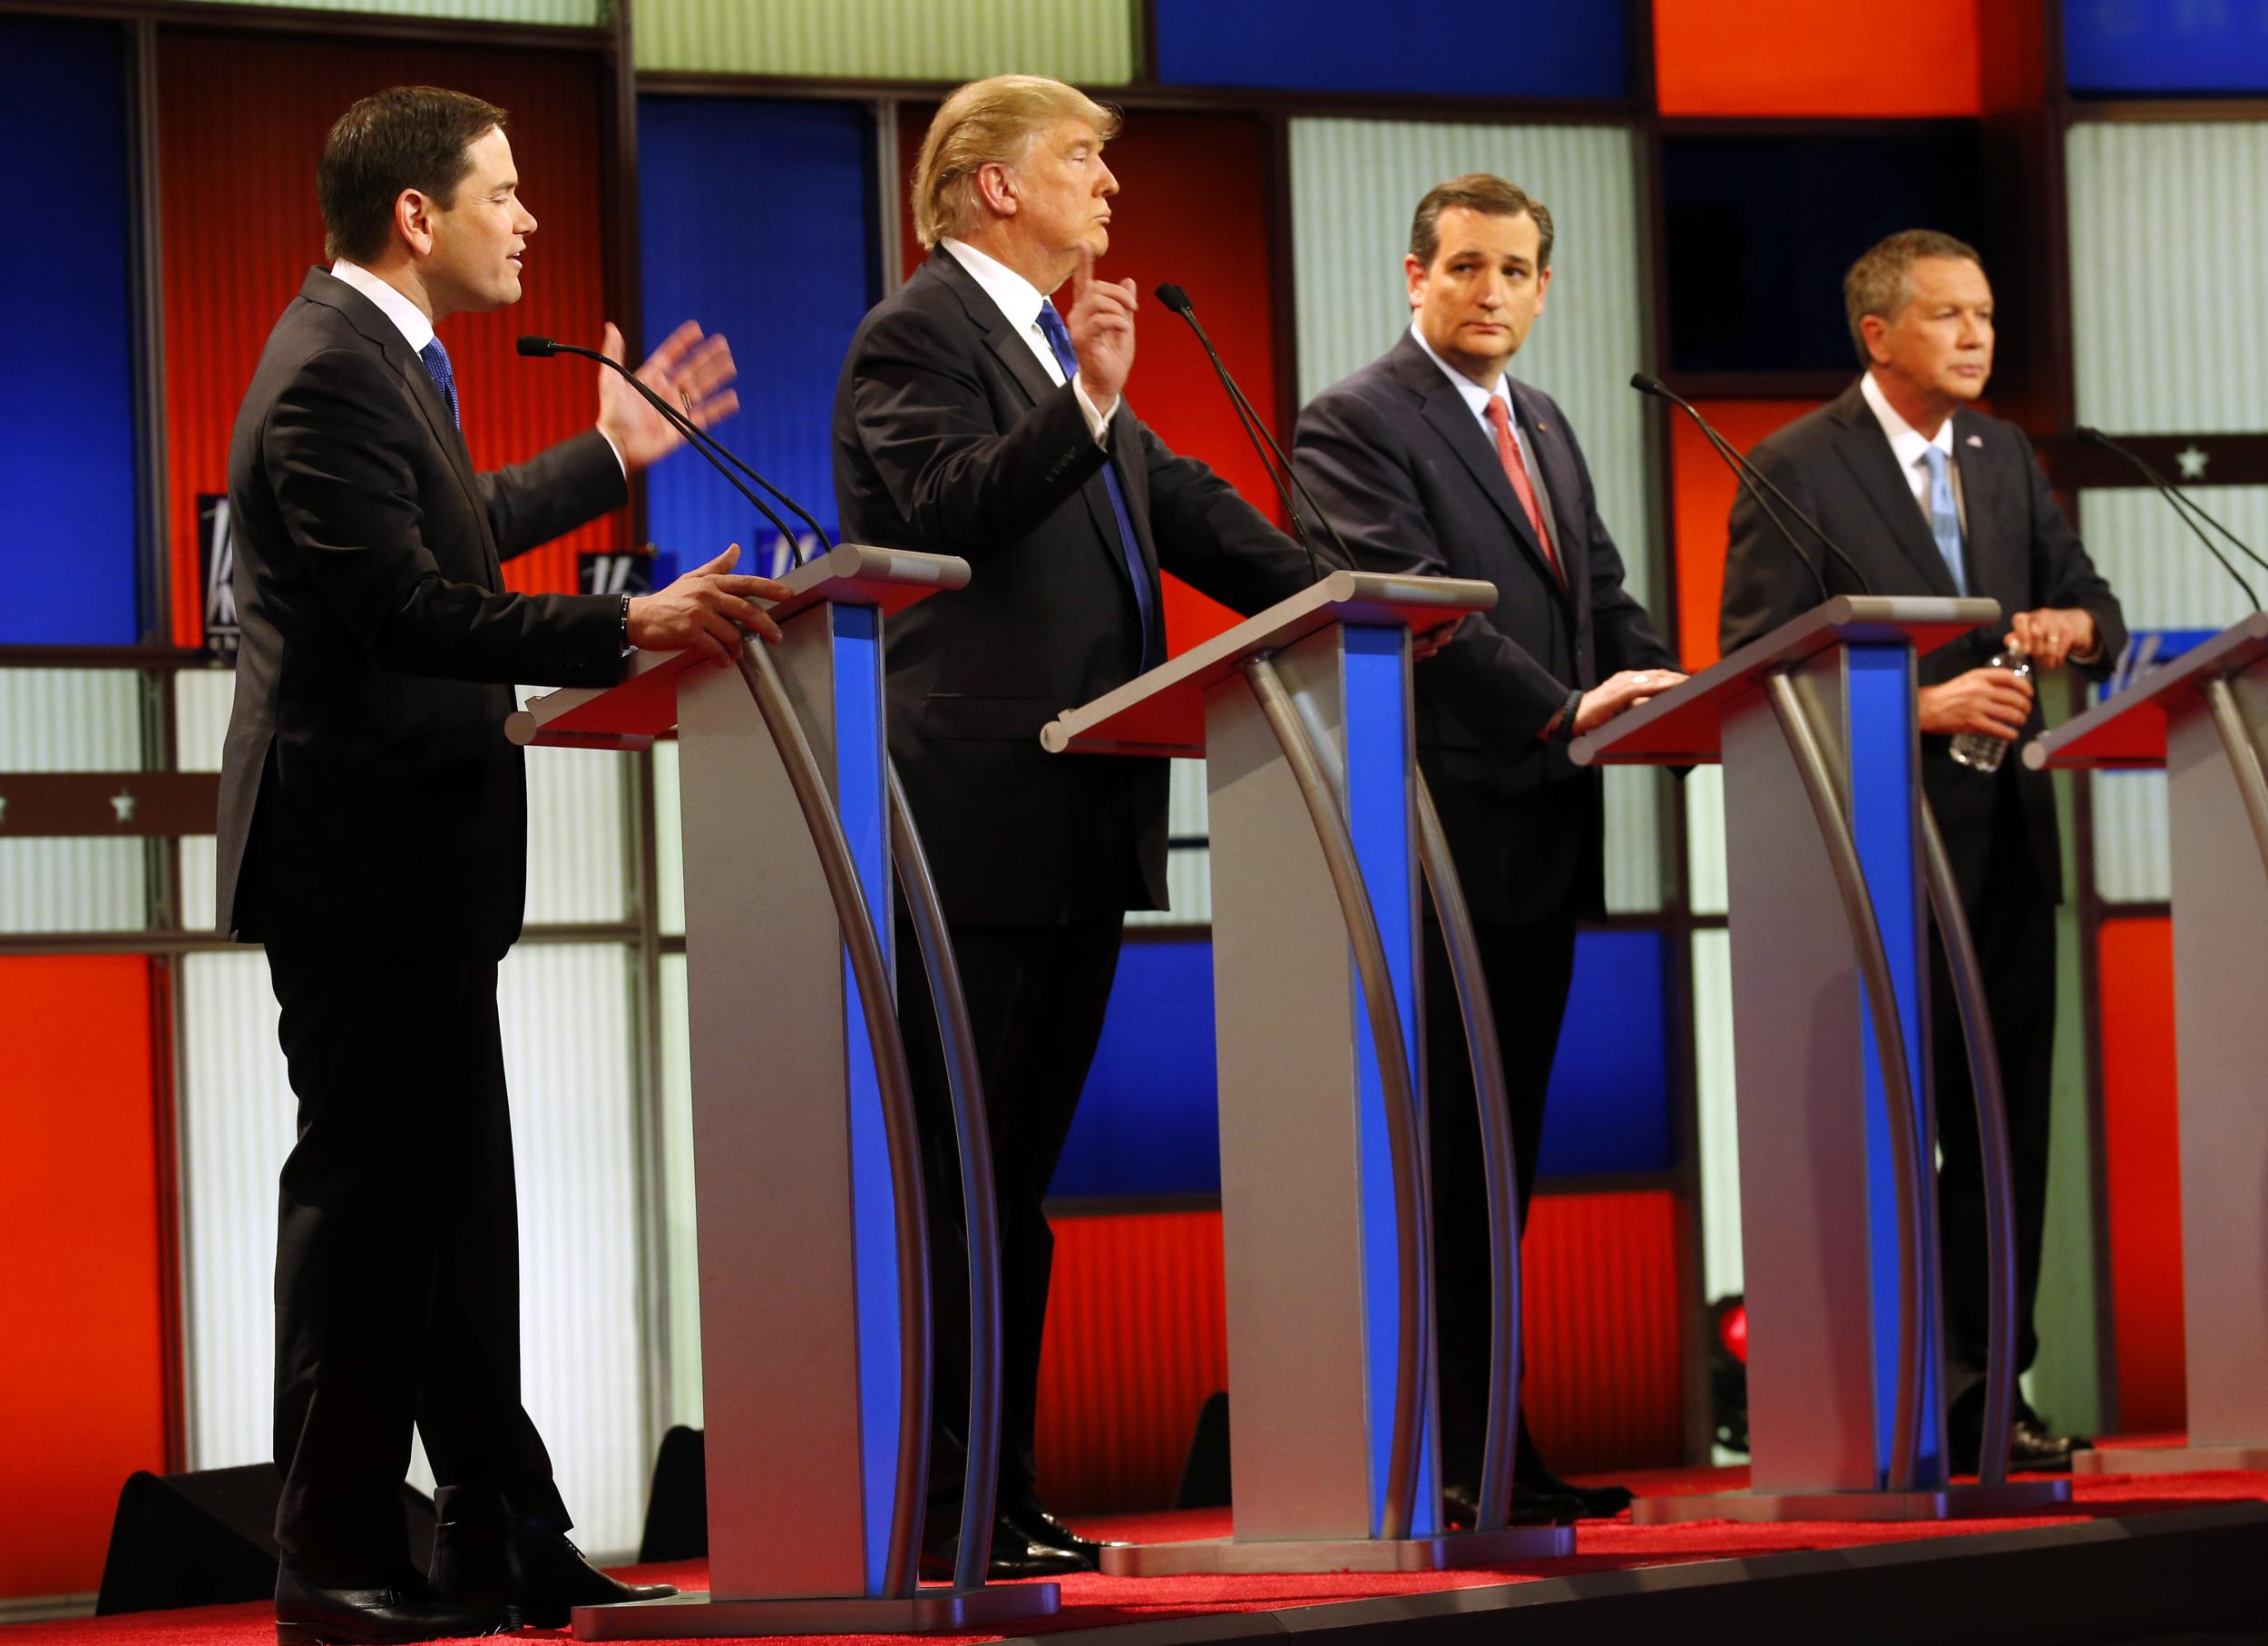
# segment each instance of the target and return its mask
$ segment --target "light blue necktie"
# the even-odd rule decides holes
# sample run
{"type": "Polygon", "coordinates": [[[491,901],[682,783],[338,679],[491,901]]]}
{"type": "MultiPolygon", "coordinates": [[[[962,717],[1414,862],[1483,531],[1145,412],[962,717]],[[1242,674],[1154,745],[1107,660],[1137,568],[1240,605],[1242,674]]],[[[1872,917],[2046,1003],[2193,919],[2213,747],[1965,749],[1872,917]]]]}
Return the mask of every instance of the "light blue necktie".
{"type": "MultiPolygon", "coordinates": [[[[1138,541],[1124,499],[1114,462],[1107,459],[1102,470],[1119,537],[1122,554],[1133,588],[1142,635],[1139,669],[1148,666],[1152,600],[1147,567],[1140,556],[1138,541]]],[[[1077,377],[1079,363],[1065,324],[1051,303],[1043,302],[1036,318],[1068,383],[1077,377]]]]}
{"type": "Polygon", "coordinates": [[[1968,593],[1960,523],[1950,479],[1947,453],[1936,446],[1926,446],[1923,456],[1928,473],[1928,506],[1932,536],[1960,593],[1968,593]]]}
{"type": "Polygon", "coordinates": [[[418,352],[449,410],[454,426],[462,429],[457,392],[448,355],[439,338],[435,336],[418,352]]]}

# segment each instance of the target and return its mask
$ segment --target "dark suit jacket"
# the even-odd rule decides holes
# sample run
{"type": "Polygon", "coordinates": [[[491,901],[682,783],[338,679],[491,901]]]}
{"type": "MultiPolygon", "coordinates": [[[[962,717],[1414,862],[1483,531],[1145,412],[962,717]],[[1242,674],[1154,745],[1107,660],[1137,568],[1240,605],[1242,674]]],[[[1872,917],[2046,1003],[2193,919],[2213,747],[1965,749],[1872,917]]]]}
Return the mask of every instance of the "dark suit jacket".
{"type": "MultiPolygon", "coordinates": [[[[2099,649],[2089,672],[2107,674],[2126,642],[2119,603],[2094,567],[2058,503],[2024,434],[2013,424],[1964,408],[1953,415],[1953,445],[1965,517],[1964,560],[1971,594],[1997,599],[2004,619],[1917,661],[1921,684],[1936,684],[1989,661],[2016,612],[2046,607],[2083,607],[2095,618],[2099,649]]],[[[1873,594],[1955,596],[1959,592],[1878,420],[1856,383],[1837,399],[1765,438],[1750,457],[1850,555],[1873,594]]],[[[1819,585],[1793,559],[1794,551],[1744,490],[1733,508],[1720,623],[1722,647],[1728,652],[1817,604],[1819,585]]],[[[1950,759],[1948,737],[1922,737],[1924,788],[1940,823],[1968,901],[1984,892],[1998,785],[1950,759]]],[[[2060,863],[2052,789],[2048,774],[2028,771],[2012,750],[1997,775],[2018,787],[2038,875],[2050,898],[2060,895],[2060,863]]],[[[1820,546],[1804,526],[1774,505],[1834,593],[1862,593],[1850,572],[1820,546]]],[[[2043,724],[2037,704],[2022,737],[2036,735],[2043,724]]]]}
{"type": "Polygon", "coordinates": [[[1161,564],[1233,608],[1250,613],[1308,583],[1306,557],[1205,465],[1170,453],[1122,401],[1100,447],[1070,387],[1051,384],[1016,327],[943,249],[861,323],[844,365],[834,407],[834,482],[846,540],[965,556],[973,573],[966,589],[932,596],[891,619],[886,650],[890,741],[951,919],[967,923],[1043,924],[1165,904],[1167,768],[1162,760],[1045,753],[1037,733],[1056,714],[1120,685],[1138,672],[1144,642],[1133,586],[1116,540],[1103,465],[1115,463],[1149,584],[1150,662],[1165,657],[1157,573],[1161,564]]]}
{"type": "Polygon", "coordinates": [[[1536,388],[1506,378],[1515,413],[1534,450],[1567,583],[1550,572],[1489,435],[1442,369],[1407,332],[1388,354],[1317,397],[1300,416],[1293,453],[1297,474],[1353,551],[1358,568],[1482,579],[1497,584],[1499,602],[1487,615],[1468,619],[1450,645],[1415,669],[1419,752],[1476,918],[1499,922],[1603,912],[1602,816],[1598,775],[1572,766],[1561,742],[1538,739],[1570,693],[1622,669],[1675,666],[1643,608],[1623,588],[1623,563],[1601,519],[1581,448],[1556,403],[1536,388]]]}
{"type": "Polygon", "coordinates": [[[506,593],[499,563],[621,504],[627,494],[618,460],[595,430],[495,475],[477,475],[431,377],[394,325],[364,296],[326,271],[313,270],[272,331],[234,426],[230,464],[230,512],[241,639],[219,808],[220,927],[242,940],[445,945],[501,955],[520,932],[525,882],[525,800],[523,755],[503,735],[515,683],[607,684],[620,676],[620,597],[506,593]]]}

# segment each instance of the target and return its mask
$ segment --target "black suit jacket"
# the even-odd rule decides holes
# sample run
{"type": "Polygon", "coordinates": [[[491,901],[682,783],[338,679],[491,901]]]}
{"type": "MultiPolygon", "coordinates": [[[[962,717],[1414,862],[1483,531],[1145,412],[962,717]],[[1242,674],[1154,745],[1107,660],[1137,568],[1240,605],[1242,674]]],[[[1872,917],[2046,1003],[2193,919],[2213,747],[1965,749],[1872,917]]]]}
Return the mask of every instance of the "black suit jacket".
{"type": "Polygon", "coordinates": [[[1419,752],[1476,918],[1505,921],[1603,912],[1602,814],[1598,774],[1573,767],[1561,742],[1538,739],[1571,692],[1622,669],[1674,666],[1644,609],[1623,589],[1624,564],[1597,509],[1594,490],[1576,435],[1549,395],[1506,377],[1510,400],[1534,451],[1567,582],[1551,573],[1488,434],[1441,368],[1408,332],[1385,356],[1317,397],[1300,416],[1293,454],[1298,475],[1353,551],[1358,568],[1482,579],[1496,583],[1500,599],[1491,612],[1467,620],[1451,643],[1415,669],[1419,752]]]}
{"type": "Polygon", "coordinates": [[[931,596],[891,620],[886,658],[891,744],[951,919],[964,923],[1043,924],[1165,904],[1167,766],[1159,760],[1045,753],[1037,733],[1055,714],[1122,684],[1139,671],[1145,645],[1133,585],[1117,541],[1103,466],[1114,463],[1137,537],[1151,617],[1146,647],[1152,664],[1165,657],[1157,573],[1161,564],[1233,608],[1250,613],[1308,583],[1305,556],[1204,464],[1171,454],[1122,401],[1099,446],[1070,387],[1051,383],[1021,333],[950,253],[941,249],[862,322],[845,361],[834,407],[834,480],[846,540],[965,556],[973,573],[966,589],[931,596]]]}
{"type": "Polygon", "coordinates": [[[619,596],[522,595],[503,590],[500,563],[622,503],[627,490],[615,455],[594,430],[494,475],[477,475],[429,373],[390,320],[364,296],[326,271],[313,270],[272,331],[236,421],[230,459],[230,514],[241,638],[220,799],[218,905],[221,930],[245,940],[443,945],[501,955],[520,932],[525,882],[525,799],[523,756],[503,735],[515,682],[605,685],[621,674],[619,596]]]}
{"type": "MultiPolygon", "coordinates": [[[[1965,522],[1964,559],[1970,593],[1999,601],[2004,619],[1917,660],[1921,684],[1936,684],[1989,661],[2016,612],[2046,607],[2077,607],[2093,613],[2099,648],[2088,671],[2107,675],[2126,642],[2119,602],[2094,567],[2055,498],[2025,435],[2013,424],[1964,408],[1951,421],[1965,522]]],[[[1765,438],[1750,457],[1850,555],[1873,594],[1953,596],[1960,593],[1873,411],[1856,383],[1837,399],[1765,438]]],[[[1795,563],[1792,547],[1743,490],[1732,510],[1720,627],[1722,647],[1727,653],[1818,603],[1819,584],[1795,563]]],[[[1924,789],[1936,813],[1967,900],[1984,895],[1998,785],[1950,759],[1950,738],[1922,737],[1924,789]]],[[[2060,896],[2060,860],[2051,783],[2048,774],[2028,770],[2012,750],[1997,776],[2018,786],[2036,872],[2051,899],[2060,896]]],[[[1833,593],[1862,593],[1850,573],[1779,507],[1833,593]]],[[[2037,702],[2022,738],[2035,736],[2043,724],[2037,702]]]]}

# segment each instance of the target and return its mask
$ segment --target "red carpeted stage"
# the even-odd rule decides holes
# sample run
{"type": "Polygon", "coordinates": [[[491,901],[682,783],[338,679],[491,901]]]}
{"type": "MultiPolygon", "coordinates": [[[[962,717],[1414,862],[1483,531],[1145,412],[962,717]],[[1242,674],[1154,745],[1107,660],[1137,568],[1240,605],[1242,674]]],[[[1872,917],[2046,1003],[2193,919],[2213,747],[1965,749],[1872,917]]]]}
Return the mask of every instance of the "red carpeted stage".
{"type": "MultiPolygon", "coordinates": [[[[1094,1576],[1064,1581],[1061,1613],[1032,1632],[1110,1646],[1183,1646],[1296,1633],[1308,1641],[1539,1643],[1741,1636],[1750,1641],[2058,1642],[2267,1639],[2268,1474],[2079,1478],[2072,1505],[2054,1514],[1984,1523],[1632,1525],[1627,1518],[1581,1523],[1574,1558],[1520,1567],[1438,1574],[1277,1576],[1131,1580],[1094,1576]]],[[[0,1632],[7,1646],[264,1646],[274,1639],[268,1608],[257,1603],[19,1626],[0,1632]]],[[[1149,1541],[1226,1533],[1226,1511],[1087,1519],[1081,1529],[1108,1537],[1149,1541]]],[[[1716,1491],[1744,1484],[1745,1470],[1708,1470],[1631,1476],[1642,1493],[1716,1491]]],[[[690,1589],[706,1585],[704,1566],[692,1563],[639,1570],[690,1589]]],[[[955,1643],[1001,1636],[929,1636],[955,1643]]]]}

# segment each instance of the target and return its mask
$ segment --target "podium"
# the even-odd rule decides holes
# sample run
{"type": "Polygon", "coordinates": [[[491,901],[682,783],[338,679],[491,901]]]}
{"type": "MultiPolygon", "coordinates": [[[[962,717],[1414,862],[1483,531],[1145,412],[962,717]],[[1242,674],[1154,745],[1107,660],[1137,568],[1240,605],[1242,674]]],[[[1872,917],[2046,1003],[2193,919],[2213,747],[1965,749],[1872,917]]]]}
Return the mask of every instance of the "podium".
{"type": "Polygon", "coordinates": [[[2165,769],[2168,787],[2189,1444],[2178,1448],[2111,1446],[2074,1455],[2075,1471],[2105,1475],[2268,1468],[2268,1113],[2262,1085],[2268,1064],[2268,1014],[2262,1011],[2261,965],[2268,956],[2268,787],[2262,767],[2268,739],[2268,613],[2255,612],[2026,747],[2023,759],[2035,769],[2165,769]]]}
{"type": "Polygon", "coordinates": [[[1724,764],[1753,1465],[1750,1492],[1639,1498],[1633,1514],[1642,1524],[1696,1520],[1927,1519],[2031,1512],[2068,1497],[2067,1481],[2007,1483],[2005,1474],[2014,1379],[2014,1230],[2004,1112],[1976,960],[1948,861],[1921,791],[1914,658],[1999,616],[1991,600],[1836,596],[1571,745],[1578,763],[1724,764]],[[1977,1485],[1951,1485],[1945,1454],[1932,1105],[1927,1100],[1928,933],[1925,902],[1935,910],[1957,988],[1976,1086],[1988,1198],[1991,1320],[1981,1478],[1977,1485]]]}
{"type": "Polygon", "coordinates": [[[1470,922],[1415,766],[1408,631],[1494,604],[1488,583],[1334,571],[1315,585],[1042,729],[1051,752],[1204,757],[1207,760],[1235,1533],[1226,1540],[1105,1547],[1102,1570],[1112,1574],[1445,1570],[1570,1553],[1569,1528],[1507,1528],[1519,1314],[1510,1135],[1470,922]],[[1442,1530],[1434,1437],[1430,1208],[1420,1066],[1421,863],[1442,915],[1478,1064],[1498,1324],[1482,1496],[1490,1516],[1470,1533],[1442,1530]]]}
{"type": "Polygon", "coordinates": [[[748,641],[733,665],[688,653],[641,653],[615,687],[552,691],[509,720],[506,733],[518,743],[638,750],[675,723],[679,734],[711,1592],[574,1611],[578,1640],[968,1630],[1055,1611],[1054,1583],[984,1587],[993,1505],[998,1395],[998,1257],[988,1141],[956,972],[914,826],[889,768],[884,723],[883,628],[887,616],[934,592],[965,585],[969,567],[954,558],[843,544],[787,575],[790,595],[770,607],[783,642],[748,641]],[[971,1246],[972,1444],[958,1570],[950,1588],[917,1588],[930,1428],[927,1241],[919,1141],[893,987],[893,869],[906,897],[943,1024],[971,1246]]]}

